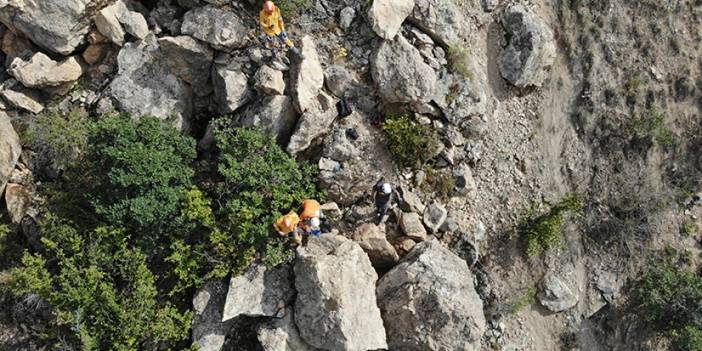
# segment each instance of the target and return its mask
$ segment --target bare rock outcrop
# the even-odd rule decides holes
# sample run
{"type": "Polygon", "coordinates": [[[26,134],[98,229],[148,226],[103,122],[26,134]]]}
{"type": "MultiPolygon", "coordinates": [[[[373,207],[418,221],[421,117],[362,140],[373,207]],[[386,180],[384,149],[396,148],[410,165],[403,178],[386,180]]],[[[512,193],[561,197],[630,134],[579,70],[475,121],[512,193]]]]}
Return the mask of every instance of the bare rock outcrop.
{"type": "Polygon", "coordinates": [[[37,52],[32,56],[30,60],[26,61],[18,57],[13,60],[8,70],[8,72],[12,75],[26,87],[31,88],[40,88],[55,87],[74,82],[80,78],[83,73],[83,69],[76,56],[72,56],[60,62],[54,61],[43,53],[37,52]]]}
{"type": "Polygon", "coordinates": [[[317,98],[324,84],[324,71],[319,60],[315,42],[311,36],[307,35],[300,40],[300,49],[304,58],[294,65],[291,70],[292,84],[292,93],[296,110],[300,113],[304,113],[314,107],[317,103],[317,98]]]}
{"type": "Polygon", "coordinates": [[[214,48],[220,50],[225,50],[244,47],[248,41],[248,30],[242,19],[232,12],[226,11],[213,6],[196,7],[189,11],[184,15],[183,22],[181,29],[182,34],[188,35],[208,43],[214,48]]]}
{"type": "Polygon", "coordinates": [[[415,4],[415,0],[374,0],[371,5],[368,12],[368,17],[374,32],[383,39],[390,40],[396,36],[400,29],[403,22],[412,11],[415,4]]]}
{"type": "Polygon", "coordinates": [[[0,194],[2,194],[15,166],[21,154],[21,146],[19,137],[11,123],[10,117],[5,113],[0,111],[0,194]]]}
{"type": "Polygon", "coordinates": [[[292,272],[288,266],[277,268],[269,268],[261,264],[253,264],[244,274],[231,278],[222,316],[222,320],[226,321],[242,315],[253,317],[262,316],[276,316],[291,302],[294,292],[292,286],[292,272]]]}

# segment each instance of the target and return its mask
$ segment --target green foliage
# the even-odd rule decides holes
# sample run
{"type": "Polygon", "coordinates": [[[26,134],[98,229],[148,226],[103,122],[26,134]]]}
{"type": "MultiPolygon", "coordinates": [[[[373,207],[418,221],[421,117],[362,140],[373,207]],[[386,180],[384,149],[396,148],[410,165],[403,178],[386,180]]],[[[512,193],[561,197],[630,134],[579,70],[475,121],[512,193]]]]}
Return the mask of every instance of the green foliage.
{"type": "Polygon", "coordinates": [[[87,232],[82,232],[71,224],[51,217],[43,227],[45,249],[43,253],[31,254],[26,252],[22,260],[23,265],[12,270],[13,290],[18,296],[29,293],[38,294],[53,307],[48,336],[57,339],[69,338],[72,344],[81,345],[82,350],[139,350],[146,343],[173,343],[187,338],[191,313],[181,313],[168,303],[159,303],[154,275],[148,268],[145,255],[138,250],[129,246],[127,232],[120,229],[100,228],[87,232]]]}
{"type": "Polygon", "coordinates": [[[81,109],[71,110],[65,117],[54,111],[47,112],[36,117],[23,136],[23,140],[31,149],[44,157],[46,162],[51,164],[51,166],[58,170],[64,170],[79,159],[83,151],[87,147],[88,135],[93,123],[88,117],[87,112],[81,109]]]}
{"type": "Polygon", "coordinates": [[[696,236],[699,232],[699,226],[692,220],[687,220],[682,224],[681,228],[681,232],[683,235],[690,236],[696,236]]]}
{"type": "Polygon", "coordinates": [[[672,338],[673,345],[676,349],[684,351],[697,351],[702,350],[702,278],[697,274],[670,263],[664,263],[645,273],[633,291],[632,302],[634,309],[643,321],[647,323],[650,329],[672,338]]]}
{"type": "Polygon", "coordinates": [[[624,86],[624,94],[630,102],[636,102],[638,97],[639,91],[644,82],[643,78],[638,74],[634,74],[631,78],[627,80],[624,86]]]}
{"type": "Polygon", "coordinates": [[[537,293],[537,289],[535,286],[531,286],[522,293],[521,295],[517,296],[515,300],[511,303],[509,308],[510,314],[515,315],[536,302],[537,293]]]}
{"type": "Polygon", "coordinates": [[[466,47],[460,46],[450,46],[448,50],[448,60],[450,67],[453,72],[458,74],[468,79],[473,80],[473,73],[469,67],[470,53],[470,49],[466,47]]]}
{"type": "MultiPolygon", "coordinates": [[[[309,164],[299,164],[275,143],[275,139],[256,130],[240,128],[219,128],[215,133],[215,139],[220,152],[218,171],[223,180],[216,188],[216,215],[220,228],[211,234],[211,243],[218,261],[228,264],[228,268],[236,272],[243,268],[255,258],[262,255],[275,262],[280,262],[280,243],[270,247],[271,241],[275,242],[283,239],[271,238],[272,224],[280,215],[298,207],[302,200],[309,198],[322,198],[315,185],[317,170],[309,164]]],[[[219,272],[228,271],[220,267],[219,272]]]]}
{"type": "Polygon", "coordinates": [[[195,143],[193,139],[182,135],[179,131],[152,117],[144,117],[135,121],[125,114],[108,116],[100,120],[90,134],[86,155],[87,175],[85,181],[91,201],[96,211],[110,225],[126,227],[140,233],[156,236],[179,212],[179,207],[192,182],[193,171],[189,165],[196,156],[195,143]]]}
{"type": "Polygon", "coordinates": [[[531,216],[519,226],[519,230],[526,241],[526,254],[528,258],[533,258],[552,248],[562,244],[562,228],[567,214],[576,214],[580,212],[584,205],[581,196],[577,194],[567,194],[547,212],[538,216],[531,216]]]}
{"type": "Polygon", "coordinates": [[[632,127],[634,133],[637,138],[650,141],[655,145],[661,145],[667,147],[675,146],[675,136],[665,125],[665,116],[661,113],[655,110],[648,113],[650,114],[634,121],[632,127]]]}
{"type": "Polygon", "coordinates": [[[439,138],[435,131],[428,125],[422,125],[404,115],[396,116],[391,115],[386,118],[382,125],[382,129],[386,132],[389,151],[402,166],[418,168],[428,161],[429,158],[435,154],[439,146],[438,142],[439,138]]]}
{"type": "Polygon", "coordinates": [[[302,11],[309,9],[312,6],[309,0],[276,0],[276,6],[280,9],[281,13],[284,17],[296,17],[302,11]]]}
{"type": "Polygon", "coordinates": [[[455,180],[451,173],[447,170],[437,170],[430,167],[426,167],[425,170],[426,177],[420,188],[425,192],[433,192],[439,199],[448,200],[455,187],[455,180]]]}

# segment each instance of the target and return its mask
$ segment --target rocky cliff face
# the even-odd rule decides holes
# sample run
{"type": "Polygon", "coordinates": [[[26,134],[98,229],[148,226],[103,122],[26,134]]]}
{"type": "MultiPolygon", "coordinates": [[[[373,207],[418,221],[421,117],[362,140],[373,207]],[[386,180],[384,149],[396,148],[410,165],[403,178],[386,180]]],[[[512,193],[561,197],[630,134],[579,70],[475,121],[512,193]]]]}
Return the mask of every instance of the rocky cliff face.
{"type": "MultiPolygon", "coordinates": [[[[275,268],[254,265],[244,275],[206,284],[193,298],[192,341],[206,351],[226,348],[243,327],[253,331],[250,342],[267,350],[454,350],[665,349],[639,335],[637,325],[626,322],[624,283],[635,281],[650,259],[643,253],[668,248],[687,253],[691,267],[699,266],[699,238],[681,234],[686,223],[700,224],[702,209],[699,192],[702,169],[702,45],[702,6],[699,1],[554,1],[544,2],[429,0],[317,1],[287,17],[288,31],[305,58],[266,48],[257,24],[258,6],[251,1],[189,0],[131,1],[127,0],[0,0],[0,179],[0,208],[36,248],[42,244],[34,220],[40,216],[34,173],[44,173],[37,152],[22,144],[23,133],[38,113],[65,113],[80,106],[96,117],[111,111],[156,116],[200,141],[201,159],[212,153],[212,117],[226,115],[231,125],[257,127],[273,134],[288,153],[319,165],[319,184],[328,194],[334,230],[298,249],[293,264],[275,268]],[[581,193],[586,203],[580,221],[566,221],[561,242],[539,257],[526,258],[519,229],[529,216],[545,215],[567,193],[581,193]],[[387,150],[387,135],[380,129],[384,116],[404,114],[431,131],[437,148],[420,148],[422,167],[400,167],[387,150]],[[400,191],[386,223],[376,225],[370,190],[383,177],[400,191]],[[348,100],[355,111],[345,118],[338,115],[337,102],[348,100]]],[[[12,344],[3,335],[4,322],[0,323],[0,349],[12,344]]]]}

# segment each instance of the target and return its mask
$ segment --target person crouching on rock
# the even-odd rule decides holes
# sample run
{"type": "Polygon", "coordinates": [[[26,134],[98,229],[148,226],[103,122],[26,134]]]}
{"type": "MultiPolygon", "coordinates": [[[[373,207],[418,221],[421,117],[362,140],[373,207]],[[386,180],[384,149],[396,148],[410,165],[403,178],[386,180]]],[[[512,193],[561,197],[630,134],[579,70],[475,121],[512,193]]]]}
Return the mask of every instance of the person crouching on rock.
{"type": "Polygon", "coordinates": [[[286,236],[296,245],[300,245],[302,242],[302,236],[298,227],[298,225],[300,222],[300,218],[293,210],[287,214],[281,217],[274,223],[274,227],[280,236],[286,236]]]}
{"type": "Polygon", "coordinates": [[[374,199],[376,207],[376,212],[378,223],[379,224],[385,223],[388,217],[387,212],[390,208],[392,204],[394,198],[399,196],[390,183],[384,181],[382,178],[374,187],[374,199]]]}
{"type": "Polygon", "coordinates": [[[270,49],[274,48],[276,38],[285,44],[290,52],[302,58],[300,51],[295,46],[291,39],[289,39],[279,8],[271,1],[265,1],[259,15],[260,24],[267,37],[266,40],[266,47],[270,49]]]}
{"type": "Polygon", "coordinates": [[[323,216],[320,203],[318,201],[311,199],[307,199],[302,202],[300,213],[300,219],[302,222],[302,226],[305,232],[305,234],[310,235],[317,236],[321,235],[321,219],[323,216]]]}

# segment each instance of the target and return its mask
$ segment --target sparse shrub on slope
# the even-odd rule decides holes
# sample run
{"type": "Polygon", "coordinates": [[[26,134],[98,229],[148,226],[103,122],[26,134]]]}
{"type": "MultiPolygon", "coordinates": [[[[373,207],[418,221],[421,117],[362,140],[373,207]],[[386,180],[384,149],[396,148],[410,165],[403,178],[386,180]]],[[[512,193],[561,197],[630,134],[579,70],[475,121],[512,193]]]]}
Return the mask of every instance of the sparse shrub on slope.
{"type": "Polygon", "coordinates": [[[399,116],[388,116],[382,124],[382,129],[386,132],[389,151],[402,166],[417,168],[427,162],[435,153],[438,148],[439,138],[435,131],[429,125],[422,125],[404,115],[399,116]]]}
{"type": "Polygon", "coordinates": [[[562,228],[567,214],[576,214],[583,209],[583,201],[579,194],[567,194],[547,212],[543,214],[529,217],[522,223],[518,229],[522,235],[526,242],[526,255],[530,258],[538,256],[552,248],[562,244],[563,240],[562,228]]]}

